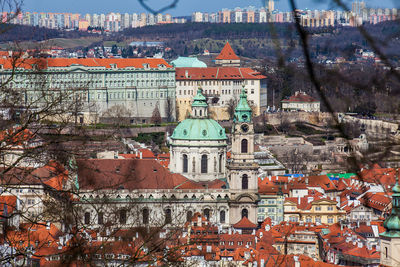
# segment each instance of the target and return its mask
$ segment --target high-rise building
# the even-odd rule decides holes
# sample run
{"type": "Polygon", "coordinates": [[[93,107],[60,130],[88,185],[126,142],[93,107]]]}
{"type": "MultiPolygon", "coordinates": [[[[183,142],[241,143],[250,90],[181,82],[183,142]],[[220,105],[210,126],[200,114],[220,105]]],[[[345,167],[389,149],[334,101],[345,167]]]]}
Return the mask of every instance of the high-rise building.
{"type": "Polygon", "coordinates": [[[361,15],[363,10],[366,8],[365,3],[364,1],[355,0],[352,4],[352,10],[353,14],[360,16],[361,15]]]}
{"type": "Polygon", "coordinates": [[[275,10],[274,0],[264,0],[264,6],[266,10],[267,8],[267,11],[271,12],[275,10]]]}

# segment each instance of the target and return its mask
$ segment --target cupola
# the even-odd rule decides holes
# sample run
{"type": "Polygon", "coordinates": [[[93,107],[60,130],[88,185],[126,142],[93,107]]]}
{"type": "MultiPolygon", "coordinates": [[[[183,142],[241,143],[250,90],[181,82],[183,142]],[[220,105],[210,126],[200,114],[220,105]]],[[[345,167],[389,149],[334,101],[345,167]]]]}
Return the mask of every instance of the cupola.
{"type": "Polygon", "coordinates": [[[202,90],[200,87],[197,92],[197,95],[193,98],[192,109],[192,118],[207,118],[208,114],[208,106],[206,97],[202,94],[202,90]]]}
{"type": "Polygon", "coordinates": [[[234,119],[234,122],[251,122],[252,113],[252,109],[251,108],[248,104],[246,91],[245,90],[243,85],[243,87],[240,95],[240,99],[238,104],[235,109],[234,119]]]}

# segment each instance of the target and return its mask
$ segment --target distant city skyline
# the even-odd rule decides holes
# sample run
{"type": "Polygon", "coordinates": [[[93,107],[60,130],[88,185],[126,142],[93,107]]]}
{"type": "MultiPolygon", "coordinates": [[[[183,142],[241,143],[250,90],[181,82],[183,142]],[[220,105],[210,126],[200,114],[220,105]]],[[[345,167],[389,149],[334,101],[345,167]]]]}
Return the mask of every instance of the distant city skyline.
{"type": "MultiPolygon", "coordinates": [[[[23,12],[42,12],[83,13],[107,13],[111,12],[128,13],[141,13],[147,11],[141,7],[137,0],[115,0],[111,1],[87,0],[83,1],[79,0],[60,1],[48,0],[25,0],[22,8],[23,12]]],[[[261,7],[262,0],[220,0],[216,1],[208,0],[197,1],[189,0],[180,0],[176,8],[163,12],[172,14],[174,16],[190,16],[194,11],[209,12],[216,12],[224,8],[232,9],[236,7],[245,7],[250,6],[261,7]]],[[[297,0],[298,9],[335,9],[335,7],[327,3],[331,0],[297,0]]],[[[367,6],[370,7],[393,8],[393,7],[400,8],[400,3],[396,0],[365,0],[367,6]]],[[[275,8],[282,11],[289,11],[289,0],[275,0],[275,8]]],[[[165,0],[145,0],[151,7],[160,7],[161,3],[165,3],[165,0]]],[[[352,0],[343,0],[351,8],[352,0]]]]}

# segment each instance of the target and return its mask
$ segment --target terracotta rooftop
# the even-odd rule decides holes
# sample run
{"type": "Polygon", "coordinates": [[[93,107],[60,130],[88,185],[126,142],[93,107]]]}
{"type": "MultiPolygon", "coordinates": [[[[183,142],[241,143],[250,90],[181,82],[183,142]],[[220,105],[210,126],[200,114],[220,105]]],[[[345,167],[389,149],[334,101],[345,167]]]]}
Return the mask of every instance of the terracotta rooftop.
{"type": "Polygon", "coordinates": [[[205,68],[176,68],[176,81],[195,80],[245,80],[243,79],[252,80],[259,80],[267,78],[260,73],[250,68],[223,67],[209,67],[205,68]]]}
{"type": "Polygon", "coordinates": [[[302,92],[296,92],[295,95],[290,96],[289,98],[281,101],[282,102],[307,102],[305,103],[314,102],[319,102],[319,101],[312,97],[302,92]]]}
{"type": "Polygon", "coordinates": [[[219,55],[215,58],[218,60],[240,60],[240,59],[235,53],[229,43],[230,42],[227,42],[224,47],[221,51],[219,55]]]}
{"type": "Polygon", "coordinates": [[[226,187],[226,183],[220,180],[217,180],[206,183],[200,183],[192,181],[179,174],[172,173],[158,162],[150,159],[81,159],[77,160],[79,185],[81,189],[87,190],[110,189],[126,189],[130,190],[141,189],[202,189],[206,188],[213,189],[220,189],[226,187]]]}
{"type": "Polygon", "coordinates": [[[160,65],[164,65],[168,68],[174,68],[170,65],[163,59],[145,58],[146,59],[136,58],[123,59],[95,58],[37,58],[19,59],[15,61],[9,58],[9,59],[0,58],[0,66],[2,64],[4,69],[11,69],[14,67],[28,69],[33,69],[36,65],[38,69],[46,69],[49,67],[69,67],[74,65],[78,65],[88,67],[104,67],[107,69],[111,69],[114,65],[118,68],[122,68],[133,67],[137,69],[144,69],[144,64],[148,64],[150,68],[159,68],[160,65]]]}
{"type": "Polygon", "coordinates": [[[239,229],[253,229],[257,228],[257,225],[253,223],[245,216],[240,220],[240,221],[233,225],[234,228],[239,229]]]}

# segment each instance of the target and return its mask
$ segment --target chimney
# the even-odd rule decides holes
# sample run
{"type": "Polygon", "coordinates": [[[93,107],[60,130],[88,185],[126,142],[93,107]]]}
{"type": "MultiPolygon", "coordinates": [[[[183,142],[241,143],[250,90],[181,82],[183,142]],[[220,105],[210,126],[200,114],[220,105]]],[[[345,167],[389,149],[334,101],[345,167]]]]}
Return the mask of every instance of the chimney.
{"type": "Polygon", "coordinates": [[[46,225],[46,230],[50,230],[50,222],[47,222],[46,225]]]}
{"type": "Polygon", "coordinates": [[[309,184],[309,180],[308,177],[305,177],[305,182],[307,186],[309,184]]]}
{"type": "Polygon", "coordinates": [[[358,243],[358,248],[363,248],[363,244],[361,240],[359,240],[358,243]]]}
{"type": "Polygon", "coordinates": [[[185,78],[189,78],[189,75],[188,70],[185,70],[185,78]]]}
{"type": "Polygon", "coordinates": [[[140,152],[140,159],[142,159],[142,152],[140,150],[139,154],[140,152]]]}
{"type": "Polygon", "coordinates": [[[298,204],[300,205],[301,200],[299,195],[298,197],[298,204]]]}

